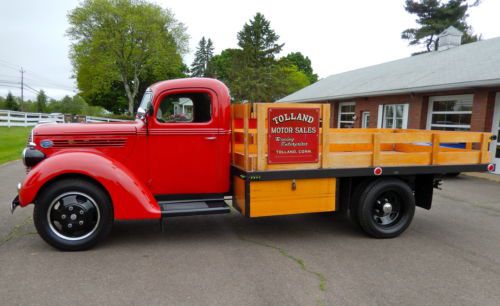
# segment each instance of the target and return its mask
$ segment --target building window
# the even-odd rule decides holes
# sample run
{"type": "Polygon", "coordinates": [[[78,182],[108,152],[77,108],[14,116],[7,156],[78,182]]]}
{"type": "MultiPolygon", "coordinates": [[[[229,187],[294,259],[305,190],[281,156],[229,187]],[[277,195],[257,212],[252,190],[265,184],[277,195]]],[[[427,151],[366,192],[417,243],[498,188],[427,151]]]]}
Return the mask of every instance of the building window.
{"type": "Polygon", "coordinates": [[[343,103],[339,103],[338,126],[340,128],[353,128],[354,126],[355,106],[355,102],[341,102],[343,103]]]}
{"type": "Polygon", "coordinates": [[[389,104],[385,105],[379,105],[379,116],[378,127],[386,128],[399,129],[406,129],[408,120],[409,104],[389,104]]]}
{"type": "Polygon", "coordinates": [[[472,113],[473,95],[462,95],[458,96],[440,96],[430,97],[429,102],[429,110],[427,124],[427,129],[438,130],[460,131],[461,130],[470,130],[471,117],[472,113]]]}
{"type": "Polygon", "coordinates": [[[368,128],[370,124],[369,121],[370,123],[370,113],[369,111],[365,111],[363,112],[362,113],[362,126],[360,127],[364,128],[368,128]]]}

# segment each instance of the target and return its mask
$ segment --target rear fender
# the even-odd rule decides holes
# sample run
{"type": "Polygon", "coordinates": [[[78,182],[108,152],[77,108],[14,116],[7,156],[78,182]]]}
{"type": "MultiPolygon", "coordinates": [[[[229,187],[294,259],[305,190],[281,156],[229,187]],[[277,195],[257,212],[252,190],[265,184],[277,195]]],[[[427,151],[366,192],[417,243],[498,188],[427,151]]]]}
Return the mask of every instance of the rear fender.
{"type": "Polygon", "coordinates": [[[125,166],[121,163],[99,154],[88,152],[64,152],[66,153],[53,155],[41,162],[30,171],[25,180],[19,193],[20,206],[25,206],[36,201],[36,197],[42,187],[61,176],[75,174],[89,177],[98,182],[104,187],[109,194],[113,204],[114,216],[116,220],[137,219],[159,219],[161,216],[161,211],[154,197],[148,188],[125,166]]]}

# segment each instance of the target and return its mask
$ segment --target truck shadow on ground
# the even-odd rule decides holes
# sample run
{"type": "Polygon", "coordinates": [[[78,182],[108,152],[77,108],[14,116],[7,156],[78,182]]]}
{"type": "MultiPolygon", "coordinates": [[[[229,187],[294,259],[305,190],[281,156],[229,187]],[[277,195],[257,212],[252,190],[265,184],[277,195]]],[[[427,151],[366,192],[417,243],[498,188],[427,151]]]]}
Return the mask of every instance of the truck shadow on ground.
{"type": "Polygon", "coordinates": [[[182,217],[167,219],[162,233],[159,221],[124,221],[116,222],[110,235],[102,246],[109,247],[125,244],[132,245],[136,243],[143,245],[147,243],[171,243],[180,244],[185,243],[218,241],[235,237],[242,236],[256,238],[272,237],[273,241],[315,238],[325,235],[341,237],[360,238],[365,238],[362,232],[344,215],[333,213],[324,213],[288,216],[269,217],[250,219],[244,217],[235,212],[224,215],[182,217]]]}

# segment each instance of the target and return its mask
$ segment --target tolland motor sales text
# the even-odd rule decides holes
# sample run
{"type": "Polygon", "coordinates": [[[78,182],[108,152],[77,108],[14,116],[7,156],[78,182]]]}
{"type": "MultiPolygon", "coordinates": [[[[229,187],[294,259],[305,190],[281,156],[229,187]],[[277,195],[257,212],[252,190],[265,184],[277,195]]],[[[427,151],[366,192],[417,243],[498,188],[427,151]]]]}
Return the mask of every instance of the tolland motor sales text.
{"type": "Polygon", "coordinates": [[[309,115],[300,113],[296,114],[295,113],[291,113],[289,114],[284,114],[273,117],[272,120],[277,124],[282,123],[288,121],[303,121],[309,123],[313,123],[315,118],[309,115]]]}
{"type": "Polygon", "coordinates": [[[313,134],[317,133],[317,131],[316,127],[294,127],[296,128],[290,127],[271,127],[271,133],[274,134],[278,133],[283,134],[293,134],[291,133],[300,134],[313,134]]]}

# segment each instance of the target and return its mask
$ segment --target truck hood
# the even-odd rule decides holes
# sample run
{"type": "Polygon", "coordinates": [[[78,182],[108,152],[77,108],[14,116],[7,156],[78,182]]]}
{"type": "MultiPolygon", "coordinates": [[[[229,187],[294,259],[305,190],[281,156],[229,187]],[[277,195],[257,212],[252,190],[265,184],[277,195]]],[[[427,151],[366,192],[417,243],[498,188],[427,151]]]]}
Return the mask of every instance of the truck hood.
{"type": "Polygon", "coordinates": [[[77,135],[125,135],[136,134],[137,130],[143,126],[143,122],[139,120],[135,121],[125,122],[103,123],[50,123],[37,125],[33,130],[33,136],[43,136],[50,135],[54,136],[77,135]]]}

